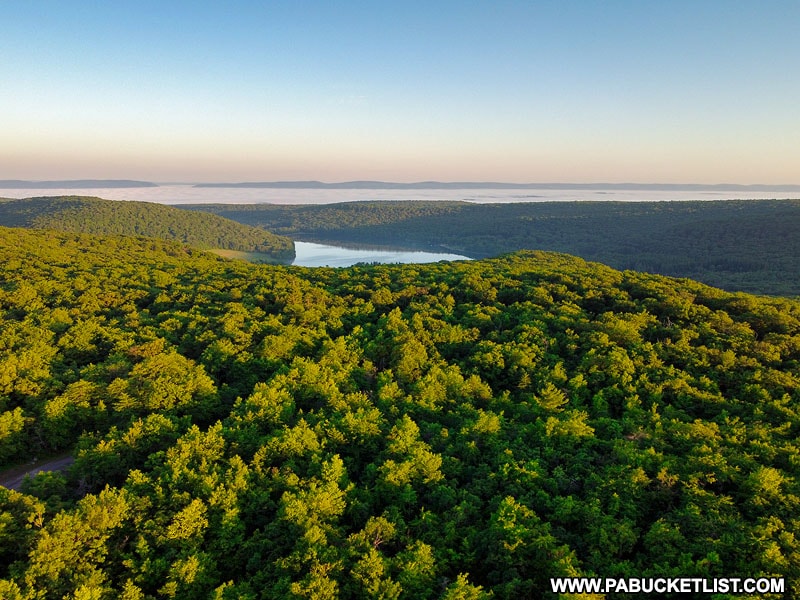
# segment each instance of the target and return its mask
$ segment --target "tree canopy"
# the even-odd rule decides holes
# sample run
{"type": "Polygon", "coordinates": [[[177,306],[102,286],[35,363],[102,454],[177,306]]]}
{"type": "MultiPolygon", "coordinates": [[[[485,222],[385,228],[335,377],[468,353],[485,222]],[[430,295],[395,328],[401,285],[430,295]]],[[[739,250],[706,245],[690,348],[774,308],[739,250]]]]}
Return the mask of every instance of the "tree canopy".
{"type": "Polygon", "coordinates": [[[274,259],[290,259],[294,257],[293,242],[288,238],[280,236],[215,215],[187,211],[155,203],[127,201],[113,201],[90,197],[69,196],[65,197],[45,197],[0,201],[0,226],[37,228],[79,233],[106,234],[150,237],[181,242],[199,248],[255,252],[274,259]]]}
{"type": "Polygon", "coordinates": [[[473,258],[485,258],[519,250],[543,250],[567,253],[615,267],[695,279],[729,290],[778,295],[800,296],[800,200],[729,200],[723,201],[629,202],[539,202],[485,203],[424,201],[384,202],[356,202],[322,205],[284,206],[265,205],[196,205],[183,207],[210,212],[301,240],[325,243],[387,245],[411,249],[453,252],[473,258]]]}
{"type": "Polygon", "coordinates": [[[0,487],[0,598],[548,598],[550,576],[654,577],[785,576],[788,596],[800,596],[800,302],[724,291],[691,281],[616,269],[558,253],[521,252],[481,261],[310,269],[229,261],[180,244],[161,240],[0,228],[0,461],[6,465],[65,450],[76,456],[70,470],[31,477],[18,492],[0,487]]]}

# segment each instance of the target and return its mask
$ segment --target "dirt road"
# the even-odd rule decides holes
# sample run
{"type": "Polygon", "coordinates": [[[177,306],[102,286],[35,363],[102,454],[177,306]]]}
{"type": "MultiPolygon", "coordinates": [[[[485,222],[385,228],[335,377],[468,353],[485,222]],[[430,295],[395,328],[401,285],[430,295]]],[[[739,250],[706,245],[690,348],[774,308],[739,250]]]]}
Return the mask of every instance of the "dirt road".
{"type": "Polygon", "coordinates": [[[65,454],[40,460],[34,460],[26,464],[11,468],[0,472],[0,486],[19,491],[26,474],[32,476],[42,471],[63,471],[74,462],[74,458],[69,454],[65,454]]]}

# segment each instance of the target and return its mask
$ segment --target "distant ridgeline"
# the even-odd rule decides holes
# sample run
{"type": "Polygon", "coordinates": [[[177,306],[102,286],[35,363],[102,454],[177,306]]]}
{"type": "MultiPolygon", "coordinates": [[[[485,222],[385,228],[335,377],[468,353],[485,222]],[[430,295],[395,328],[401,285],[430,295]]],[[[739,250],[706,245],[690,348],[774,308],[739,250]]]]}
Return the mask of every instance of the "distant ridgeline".
{"type": "Polygon", "coordinates": [[[328,243],[384,244],[420,250],[440,249],[480,259],[522,249],[564,252],[621,269],[631,269],[699,280],[728,290],[781,295],[800,295],[800,200],[731,200],[721,201],[633,202],[545,202],[490,204],[426,201],[388,202],[357,202],[322,205],[281,206],[269,205],[198,205],[181,207],[207,211],[298,239],[328,243]]]}
{"type": "Polygon", "coordinates": [[[216,215],[205,215],[155,203],[126,201],[114,201],[89,197],[68,196],[64,197],[43,197],[20,200],[9,200],[0,202],[0,226],[52,229],[68,232],[140,236],[179,241],[197,248],[257,253],[273,259],[290,259],[294,257],[294,246],[290,239],[216,215]]]}
{"type": "Polygon", "coordinates": [[[386,189],[403,190],[417,189],[436,190],[453,189],[464,190],[468,189],[481,190],[491,189],[550,190],[620,190],[643,191],[686,191],[735,193],[740,192],[764,191],[780,193],[787,192],[800,192],[800,185],[780,185],[758,184],[749,185],[727,184],[689,184],[595,183],[520,183],[498,182],[455,182],[425,181],[409,183],[361,180],[330,183],[312,180],[302,181],[280,181],[225,183],[200,183],[193,186],[200,188],[262,188],[285,189],[386,189]]]}
{"type": "Polygon", "coordinates": [[[0,189],[64,189],[109,188],[129,188],[158,187],[158,185],[151,182],[131,180],[101,180],[90,179],[86,180],[57,180],[39,181],[17,180],[0,180],[0,189]]]}
{"type": "Polygon", "coordinates": [[[580,597],[550,593],[552,577],[674,578],[785,577],[785,594],[758,594],[759,599],[800,598],[800,301],[721,291],[695,282],[610,268],[559,253],[521,252],[479,261],[318,269],[228,261],[173,241],[0,227],[0,466],[70,452],[76,462],[64,473],[41,473],[15,491],[2,486],[8,474],[0,471],[0,599],[41,598],[382,598],[434,600],[580,597]]]}

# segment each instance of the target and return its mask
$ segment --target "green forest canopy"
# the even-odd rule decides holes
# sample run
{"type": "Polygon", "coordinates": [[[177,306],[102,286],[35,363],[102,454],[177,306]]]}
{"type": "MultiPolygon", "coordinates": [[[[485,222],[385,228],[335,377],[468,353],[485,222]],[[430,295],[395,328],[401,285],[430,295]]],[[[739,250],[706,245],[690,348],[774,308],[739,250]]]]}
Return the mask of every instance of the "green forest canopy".
{"type": "Polygon", "coordinates": [[[257,252],[275,259],[290,259],[294,257],[293,243],[289,238],[283,237],[215,215],[205,215],[155,203],[127,201],[113,201],[89,197],[67,196],[63,197],[45,197],[0,201],[0,225],[15,227],[26,227],[95,234],[107,234],[150,237],[178,241],[206,250],[216,249],[257,252]]]}
{"type": "Polygon", "coordinates": [[[73,450],[77,460],[68,472],[38,475],[17,492],[0,488],[0,598],[548,598],[550,576],[785,576],[789,598],[800,594],[800,302],[725,292],[695,282],[614,269],[558,253],[520,252],[489,260],[433,264],[309,269],[233,262],[165,241],[0,228],[0,461],[8,465],[35,454],[73,450]]]}
{"type": "Polygon", "coordinates": [[[724,201],[624,202],[530,202],[489,204],[429,201],[357,202],[323,205],[284,206],[268,205],[198,205],[181,207],[210,212],[298,239],[326,243],[353,243],[397,246],[420,250],[445,250],[478,259],[524,249],[563,252],[619,268],[691,278],[733,291],[792,296],[800,296],[800,200],[732,200],[724,201]]]}

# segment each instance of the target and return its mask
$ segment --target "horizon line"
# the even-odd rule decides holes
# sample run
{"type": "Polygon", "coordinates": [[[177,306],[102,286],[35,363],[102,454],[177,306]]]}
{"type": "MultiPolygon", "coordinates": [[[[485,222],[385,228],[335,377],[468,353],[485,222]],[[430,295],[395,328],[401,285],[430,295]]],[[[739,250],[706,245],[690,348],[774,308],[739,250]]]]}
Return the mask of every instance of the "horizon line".
{"type": "Polygon", "coordinates": [[[440,181],[432,180],[412,182],[396,182],[376,180],[354,180],[338,182],[324,182],[316,180],[289,180],[233,182],[156,182],[127,179],[74,179],[40,180],[0,179],[0,189],[73,188],[121,188],[158,187],[168,185],[184,185],[201,188],[205,187],[234,188],[335,189],[578,189],[694,191],[701,190],[736,190],[747,191],[800,190],[800,184],[783,184],[691,183],[591,182],[587,183],[569,182],[509,182],[487,181],[440,181]]]}

